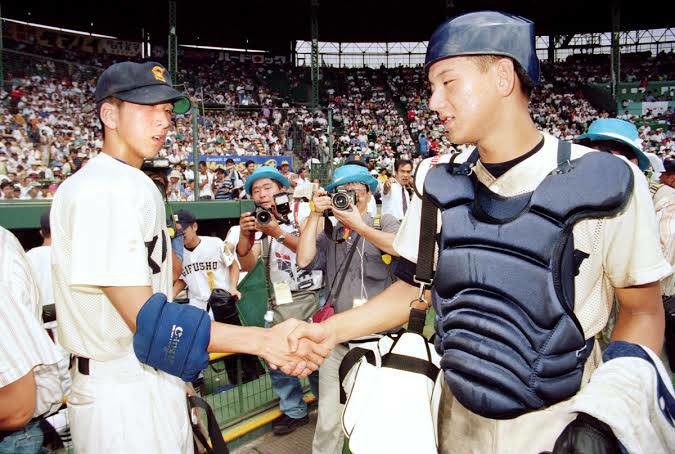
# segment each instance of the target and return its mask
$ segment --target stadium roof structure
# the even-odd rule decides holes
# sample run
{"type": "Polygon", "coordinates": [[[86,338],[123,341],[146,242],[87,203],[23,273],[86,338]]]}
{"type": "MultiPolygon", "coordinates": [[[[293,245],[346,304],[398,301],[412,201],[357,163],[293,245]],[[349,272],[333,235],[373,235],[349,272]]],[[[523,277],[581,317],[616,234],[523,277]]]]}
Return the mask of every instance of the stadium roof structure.
{"type": "MultiPolygon", "coordinates": [[[[494,9],[521,15],[535,20],[537,35],[611,31],[611,2],[618,2],[621,9],[621,30],[629,30],[670,27],[675,26],[675,8],[668,7],[668,2],[625,0],[561,0],[557,1],[521,0],[318,0],[318,26],[320,41],[347,42],[426,41],[434,29],[445,17],[481,9],[494,9]]],[[[176,0],[178,43],[185,44],[288,51],[291,40],[310,40],[310,0],[222,0],[218,1],[176,0]]],[[[6,0],[1,2],[3,17],[52,26],[114,36],[121,39],[141,41],[141,28],[149,35],[152,43],[166,45],[169,20],[169,0],[55,1],[6,0]]]]}

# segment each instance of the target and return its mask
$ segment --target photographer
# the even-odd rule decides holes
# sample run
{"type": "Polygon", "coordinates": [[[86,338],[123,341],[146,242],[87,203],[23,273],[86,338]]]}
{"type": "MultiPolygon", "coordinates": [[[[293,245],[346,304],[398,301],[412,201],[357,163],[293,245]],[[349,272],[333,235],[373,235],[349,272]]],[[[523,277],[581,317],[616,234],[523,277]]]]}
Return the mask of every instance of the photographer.
{"type": "MultiPolygon", "coordinates": [[[[364,166],[348,164],[337,169],[330,184],[326,188],[332,195],[320,190],[314,194],[311,206],[312,210],[301,234],[298,250],[298,266],[310,270],[321,270],[325,272],[330,290],[329,301],[337,314],[364,303],[381,292],[393,282],[393,275],[390,269],[391,263],[392,244],[400,222],[388,214],[383,215],[380,222],[380,230],[374,227],[374,220],[367,210],[368,204],[379,183],[364,166]],[[324,223],[332,225],[329,219],[322,219],[326,210],[331,210],[338,223],[332,228],[317,235],[324,223]]],[[[340,425],[341,410],[339,402],[339,389],[338,368],[348,350],[346,346],[337,345],[320,369],[320,383],[319,414],[313,444],[313,453],[330,453],[339,452],[343,437],[340,425]]]]}
{"type": "MultiPolygon", "coordinates": [[[[299,239],[298,223],[290,209],[286,191],[290,186],[290,182],[275,167],[263,166],[255,170],[246,180],[245,189],[257,206],[255,213],[243,213],[240,218],[240,225],[233,227],[227,237],[231,238],[238,233],[239,239],[236,249],[243,271],[251,271],[259,257],[264,258],[268,280],[268,289],[271,295],[269,309],[276,309],[274,320],[267,323],[277,323],[283,320],[280,315],[281,311],[292,315],[291,309],[315,306],[318,310],[319,292],[323,285],[323,274],[319,271],[304,271],[296,265],[296,255],[299,239]]],[[[274,391],[280,397],[280,409],[284,415],[273,423],[273,432],[278,435],[290,433],[300,426],[308,423],[307,406],[303,399],[302,387],[298,379],[284,374],[277,370],[270,369],[269,373],[274,391]]],[[[310,375],[310,383],[314,394],[318,397],[318,384],[317,373],[310,375]]],[[[304,318],[294,314],[290,318],[304,318]]]]}

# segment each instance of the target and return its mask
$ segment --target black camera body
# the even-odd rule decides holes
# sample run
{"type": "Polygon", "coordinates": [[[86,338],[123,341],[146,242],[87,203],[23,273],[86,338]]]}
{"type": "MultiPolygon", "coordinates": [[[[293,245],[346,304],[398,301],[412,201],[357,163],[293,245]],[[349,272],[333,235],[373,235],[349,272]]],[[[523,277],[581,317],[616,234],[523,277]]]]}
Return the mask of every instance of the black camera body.
{"type": "MultiPolygon", "coordinates": [[[[283,222],[288,222],[285,217],[291,212],[289,195],[285,193],[279,193],[274,196],[274,205],[278,214],[283,222]]],[[[257,223],[261,225],[267,225],[275,216],[273,212],[260,206],[256,206],[254,213],[257,223]]]]}
{"type": "Polygon", "coordinates": [[[350,203],[356,205],[358,200],[356,192],[348,190],[342,188],[338,188],[335,193],[331,193],[331,203],[333,208],[344,211],[349,209],[350,203]]]}
{"type": "Polygon", "coordinates": [[[168,183],[168,175],[171,169],[169,160],[165,158],[153,158],[151,159],[144,159],[143,163],[140,170],[144,172],[149,178],[151,178],[164,198],[166,198],[166,191],[168,183]]]}

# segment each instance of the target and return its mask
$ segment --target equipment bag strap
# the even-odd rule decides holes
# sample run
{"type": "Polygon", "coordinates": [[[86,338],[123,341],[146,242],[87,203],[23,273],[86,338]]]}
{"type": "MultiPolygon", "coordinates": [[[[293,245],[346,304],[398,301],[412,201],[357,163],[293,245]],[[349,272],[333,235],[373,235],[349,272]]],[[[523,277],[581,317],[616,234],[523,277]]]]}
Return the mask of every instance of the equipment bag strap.
{"type": "Polygon", "coordinates": [[[567,141],[560,140],[558,141],[557,158],[557,166],[552,173],[555,174],[567,173],[573,169],[571,162],[571,143],[567,141]]]}
{"type": "MultiPolygon", "coordinates": [[[[434,280],[434,259],[436,244],[437,220],[437,209],[426,195],[422,195],[422,204],[420,233],[418,247],[418,253],[415,274],[412,280],[419,285],[419,293],[418,300],[423,301],[424,291],[431,288],[434,280]]],[[[411,308],[408,331],[422,333],[426,316],[426,310],[411,308]]]]}
{"type": "MultiPolygon", "coordinates": [[[[415,274],[412,280],[420,286],[418,300],[423,301],[424,291],[431,289],[434,278],[434,259],[436,247],[437,225],[437,208],[425,194],[418,194],[422,201],[421,218],[417,260],[415,274]]],[[[411,307],[408,331],[422,334],[426,318],[426,309],[422,310],[411,307]]],[[[467,160],[455,169],[454,174],[470,174],[479,157],[478,149],[476,148],[467,160]]],[[[451,166],[459,155],[459,153],[452,156],[449,162],[451,166]]]]}
{"type": "Polygon", "coordinates": [[[340,404],[345,404],[347,399],[346,392],[343,385],[343,382],[350,370],[365,356],[367,362],[373,365],[376,365],[375,351],[359,347],[356,347],[349,350],[341,362],[339,368],[339,378],[340,400],[340,404]]]}
{"type": "Polygon", "coordinates": [[[195,430],[194,432],[206,450],[208,454],[229,454],[229,450],[224,440],[213,411],[207,402],[199,396],[189,396],[188,398],[189,408],[200,408],[205,411],[207,418],[207,426],[209,438],[211,442],[211,447],[207,442],[207,440],[203,440],[203,436],[199,430],[195,430]]]}
{"type": "MultiPolygon", "coordinates": [[[[416,193],[422,201],[420,233],[419,237],[416,270],[413,280],[420,285],[420,298],[424,289],[430,289],[433,282],[434,270],[433,272],[437,229],[437,209],[428,197],[423,193],[416,193]]],[[[479,155],[477,147],[469,157],[458,169],[459,174],[469,173],[478,160],[479,155]]],[[[451,166],[456,158],[462,153],[454,153],[449,162],[451,166]]]]}

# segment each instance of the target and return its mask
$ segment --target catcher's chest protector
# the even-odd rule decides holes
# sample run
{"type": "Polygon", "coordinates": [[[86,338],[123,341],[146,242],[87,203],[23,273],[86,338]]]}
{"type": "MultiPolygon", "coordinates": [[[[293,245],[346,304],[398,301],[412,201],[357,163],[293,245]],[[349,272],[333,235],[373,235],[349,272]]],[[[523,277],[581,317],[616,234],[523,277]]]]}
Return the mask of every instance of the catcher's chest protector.
{"type": "Polygon", "coordinates": [[[436,314],[437,348],[446,380],[455,397],[472,412],[494,419],[507,419],[560,402],[575,394],[580,387],[584,364],[593,347],[593,338],[586,340],[581,326],[574,313],[574,278],[586,253],[574,250],[573,226],[582,219],[614,216],[621,211],[629,200],[633,186],[633,174],[627,163],[606,153],[590,153],[570,162],[570,144],[560,141],[558,153],[558,167],[531,193],[505,199],[491,192],[472,175],[471,166],[479,158],[476,152],[467,163],[438,165],[430,170],[424,184],[425,193],[442,212],[442,230],[438,239],[439,255],[432,294],[436,314]]]}

